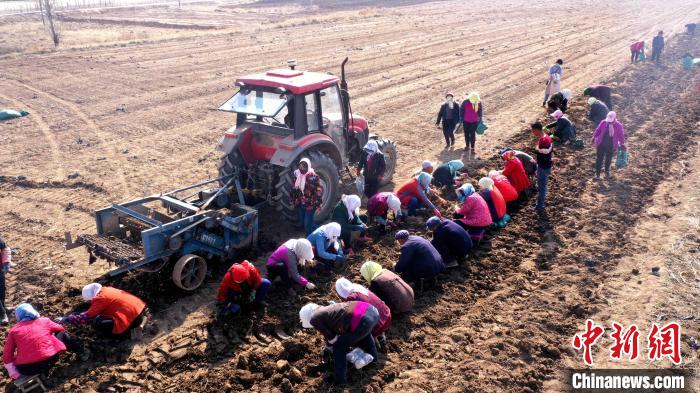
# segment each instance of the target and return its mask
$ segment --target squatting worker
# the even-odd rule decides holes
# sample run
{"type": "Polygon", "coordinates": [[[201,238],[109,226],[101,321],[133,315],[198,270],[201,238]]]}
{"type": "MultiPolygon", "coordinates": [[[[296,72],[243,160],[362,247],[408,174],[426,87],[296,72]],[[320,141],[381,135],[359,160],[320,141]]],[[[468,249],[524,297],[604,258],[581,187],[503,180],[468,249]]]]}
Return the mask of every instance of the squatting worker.
{"type": "Polygon", "coordinates": [[[366,353],[372,356],[373,361],[377,361],[377,351],[374,339],[371,334],[379,320],[379,312],[375,307],[368,303],[360,301],[350,301],[323,306],[311,302],[301,308],[299,315],[302,327],[307,329],[314,328],[323,335],[327,345],[332,346],[334,361],[334,383],[341,387],[345,385],[347,380],[347,362],[346,357],[352,347],[359,347],[366,353]]]}
{"type": "Polygon", "coordinates": [[[414,302],[414,292],[410,285],[408,284],[392,271],[383,268],[378,263],[371,261],[367,261],[361,266],[360,271],[361,275],[369,284],[369,290],[376,294],[390,308],[392,315],[409,312],[413,308],[414,302]]]}
{"type": "Polygon", "coordinates": [[[263,306],[272,283],[268,279],[262,278],[260,273],[256,267],[246,260],[240,263],[236,263],[231,266],[224,276],[220,285],[217,295],[217,306],[220,316],[230,312],[234,314],[241,310],[241,306],[248,305],[263,306]]]}
{"type": "Polygon", "coordinates": [[[63,326],[45,317],[41,317],[39,313],[27,302],[18,306],[15,310],[17,324],[10,329],[7,335],[3,351],[3,362],[11,378],[18,379],[24,376],[29,376],[46,373],[58,362],[60,354],[68,349],[72,352],[77,354],[81,361],[87,361],[89,353],[75,336],[68,334],[63,326]]]}
{"type": "Polygon", "coordinates": [[[270,256],[266,264],[267,268],[268,278],[271,283],[279,276],[282,286],[287,289],[288,296],[295,296],[296,292],[293,287],[297,285],[310,290],[314,289],[315,285],[299,273],[299,267],[304,267],[306,263],[314,259],[313,247],[307,239],[301,238],[299,239],[290,239],[278,247],[270,256]]]}
{"type": "Polygon", "coordinates": [[[441,106],[437,116],[436,126],[439,126],[442,121],[442,128],[445,141],[445,148],[447,148],[454,145],[455,141],[454,133],[455,127],[459,124],[460,118],[460,108],[454,101],[454,97],[452,93],[447,93],[445,97],[445,101],[441,106]]]}
{"type": "Polygon", "coordinates": [[[84,324],[92,321],[97,332],[104,336],[116,338],[124,338],[145,321],[146,305],[141,299],[126,291],[111,287],[103,286],[98,283],[92,283],[85,286],[82,291],[82,296],[85,301],[90,302],[90,306],[87,311],[79,314],[71,314],[65,320],[69,323],[77,325],[84,324]]]}

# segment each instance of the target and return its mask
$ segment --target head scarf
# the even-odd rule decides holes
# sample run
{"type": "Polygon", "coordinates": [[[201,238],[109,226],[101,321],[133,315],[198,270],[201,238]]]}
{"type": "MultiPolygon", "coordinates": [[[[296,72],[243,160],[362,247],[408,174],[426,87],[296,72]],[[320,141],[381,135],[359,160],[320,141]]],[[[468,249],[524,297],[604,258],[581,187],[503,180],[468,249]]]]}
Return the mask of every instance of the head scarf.
{"type": "Polygon", "coordinates": [[[609,134],[612,137],[614,134],[614,124],[617,120],[616,112],[612,111],[609,111],[607,115],[605,120],[608,124],[608,128],[609,134]]]}
{"type": "Polygon", "coordinates": [[[471,183],[465,183],[460,187],[456,190],[457,198],[458,196],[458,201],[460,204],[464,202],[469,195],[473,194],[476,191],[471,183]]]}
{"type": "Polygon", "coordinates": [[[102,285],[98,283],[93,283],[86,285],[82,290],[82,296],[85,301],[92,301],[98,294],[101,290],[102,289],[102,285]]]}
{"type": "Polygon", "coordinates": [[[399,230],[395,235],[395,240],[405,240],[409,238],[410,234],[407,230],[399,230]]]}
{"type": "Polygon", "coordinates": [[[341,199],[347,210],[348,214],[351,219],[354,217],[359,217],[359,209],[361,205],[361,200],[359,196],[355,195],[342,195],[341,199]]]}
{"type": "Polygon", "coordinates": [[[441,223],[441,222],[440,218],[436,216],[431,216],[426,222],[426,227],[429,229],[433,229],[441,223]]]}
{"type": "Polygon", "coordinates": [[[15,315],[18,322],[28,321],[36,319],[40,316],[38,312],[33,308],[33,306],[27,303],[23,303],[18,306],[15,310],[15,315]]]}
{"type": "Polygon", "coordinates": [[[448,166],[455,172],[463,168],[464,168],[464,164],[462,160],[452,160],[448,162],[448,166]]]}
{"type": "Polygon", "coordinates": [[[384,270],[378,263],[371,261],[366,261],[361,267],[360,272],[363,278],[370,284],[375,278],[381,274],[384,270]]]}
{"type": "Polygon", "coordinates": [[[479,180],[478,184],[481,189],[490,190],[494,187],[494,182],[491,178],[487,177],[483,177],[479,180]]]}
{"type": "Polygon", "coordinates": [[[299,265],[304,266],[306,262],[314,258],[313,249],[311,243],[307,239],[301,238],[299,239],[291,239],[284,243],[285,247],[293,251],[297,258],[299,265]]]}
{"type": "Polygon", "coordinates": [[[433,177],[432,175],[427,173],[428,172],[422,172],[416,177],[418,181],[418,182],[424,189],[428,189],[430,186],[433,177]]]}
{"type": "Polygon", "coordinates": [[[488,177],[493,179],[493,178],[498,176],[502,173],[499,171],[495,170],[491,170],[488,175],[488,177]]]}
{"type": "Polygon", "coordinates": [[[300,321],[303,328],[312,328],[311,321],[312,316],[314,312],[320,307],[318,304],[312,303],[308,303],[302,307],[299,312],[300,321]]]}
{"type": "Polygon", "coordinates": [[[588,100],[588,105],[590,106],[594,104],[596,102],[596,98],[592,97],[591,96],[588,100]]]}
{"type": "Polygon", "coordinates": [[[336,281],[335,288],[339,296],[343,299],[347,299],[351,293],[359,293],[367,296],[369,292],[368,289],[361,285],[353,283],[346,278],[342,277],[336,281]]]}
{"type": "Polygon", "coordinates": [[[247,279],[248,279],[249,275],[249,273],[247,269],[243,266],[239,264],[234,264],[231,270],[233,281],[236,283],[241,283],[247,279]]]}
{"type": "Polygon", "coordinates": [[[341,228],[340,224],[335,222],[331,222],[322,226],[321,229],[325,235],[327,239],[334,243],[336,242],[341,233],[341,228]]]}
{"type": "Polygon", "coordinates": [[[387,198],[387,204],[389,209],[395,213],[393,214],[398,214],[401,208],[401,202],[399,198],[393,193],[391,193],[387,198]]]}
{"type": "Polygon", "coordinates": [[[512,159],[516,156],[516,154],[514,150],[507,150],[502,153],[502,159],[506,161],[510,161],[512,159]]]}
{"type": "Polygon", "coordinates": [[[424,160],[422,163],[422,169],[425,170],[434,166],[433,165],[430,160],[424,160]]]}
{"type": "Polygon", "coordinates": [[[569,89],[564,89],[560,91],[562,92],[561,93],[564,98],[568,100],[571,98],[572,94],[571,90],[569,89]]]}
{"type": "Polygon", "coordinates": [[[303,191],[305,187],[306,177],[310,175],[317,175],[311,166],[311,161],[307,158],[302,158],[299,163],[306,162],[308,169],[306,173],[302,174],[300,170],[296,169],[294,172],[296,178],[294,186],[295,188],[303,191]]]}
{"type": "Polygon", "coordinates": [[[364,147],[364,151],[365,150],[371,153],[376,153],[379,151],[379,147],[377,142],[374,140],[369,140],[364,147]]]}
{"type": "Polygon", "coordinates": [[[563,112],[561,110],[557,110],[551,114],[552,117],[557,120],[561,118],[563,116],[563,112]]]}
{"type": "Polygon", "coordinates": [[[475,112],[478,110],[478,105],[480,101],[480,97],[478,93],[479,92],[472,92],[468,94],[467,99],[472,105],[475,112]]]}

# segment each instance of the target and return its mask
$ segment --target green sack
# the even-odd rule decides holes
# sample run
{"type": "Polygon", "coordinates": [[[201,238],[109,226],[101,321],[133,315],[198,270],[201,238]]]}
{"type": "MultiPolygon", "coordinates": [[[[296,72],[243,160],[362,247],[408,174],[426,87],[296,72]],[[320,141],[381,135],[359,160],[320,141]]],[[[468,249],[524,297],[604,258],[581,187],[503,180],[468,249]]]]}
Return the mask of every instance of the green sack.
{"type": "Polygon", "coordinates": [[[486,131],[488,128],[487,124],[482,121],[480,121],[477,126],[476,133],[476,134],[483,135],[486,131]]]}
{"type": "Polygon", "coordinates": [[[619,169],[624,168],[628,163],[628,154],[626,150],[620,149],[619,148],[617,155],[616,164],[616,168],[619,169]]]}
{"type": "Polygon", "coordinates": [[[29,114],[29,112],[25,111],[18,111],[10,109],[0,109],[0,121],[7,120],[11,119],[25,116],[29,114]]]}

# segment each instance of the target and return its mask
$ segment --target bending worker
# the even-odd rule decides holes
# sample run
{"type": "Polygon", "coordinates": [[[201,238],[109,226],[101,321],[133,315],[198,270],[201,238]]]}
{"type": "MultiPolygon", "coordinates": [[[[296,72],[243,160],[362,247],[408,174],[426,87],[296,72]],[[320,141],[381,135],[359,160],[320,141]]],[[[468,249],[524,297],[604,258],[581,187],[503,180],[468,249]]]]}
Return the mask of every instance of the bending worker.
{"type": "Polygon", "coordinates": [[[395,238],[401,247],[401,251],[398,263],[394,266],[394,270],[399,273],[405,282],[418,284],[422,280],[430,280],[435,278],[445,267],[441,255],[428,240],[418,236],[411,235],[405,230],[401,230],[396,233],[395,238]]]}
{"type": "Polygon", "coordinates": [[[263,305],[272,283],[267,279],[262,278],[258,269],[246,260],[241,263],[237,263],[232,265],[224,276],[219,288],[217,296],[219,315],[225,314],[226,312],[237,313],[241,310],[241,305],[245,305],[250,304],[258,306],[263,305]]]}

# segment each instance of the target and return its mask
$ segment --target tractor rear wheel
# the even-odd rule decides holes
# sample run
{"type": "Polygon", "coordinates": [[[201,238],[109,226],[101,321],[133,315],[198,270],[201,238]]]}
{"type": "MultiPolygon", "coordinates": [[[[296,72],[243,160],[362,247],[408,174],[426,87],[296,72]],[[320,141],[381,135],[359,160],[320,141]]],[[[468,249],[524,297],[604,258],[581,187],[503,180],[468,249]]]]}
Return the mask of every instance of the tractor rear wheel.
{"type": "MultiPolygon", "coordinates": [[[[340,182],[339,170],[331,158],[327,155],[317,151],[310,151],[303,155],[311,161],[311,166],[314,170],[319,178],[323,190],[321,207],[317,212],[315,216],[315,221],[320,222],[324,220],[330,215],[336,204],[339,198],[340,188],[339,186],[340,182]]],[[[292,202],[291,196],[294,185],[294,177],[293,172],[302,156],[289,167],[285,168],[279,175],[279,180],[276,186],[276,195],[277,209],[288,219],[298,221],[297,209],[292,202]]]]}
{"type": "Polygon", "coordinates": [[[382,182],[381,183],[382,186],[387,184],[391,182],[396,168],[397,160],[397,152],[396,145],[391,139],[375,138],[378,144],[380,149],[385,157],[386,167],[382,182]]]}

